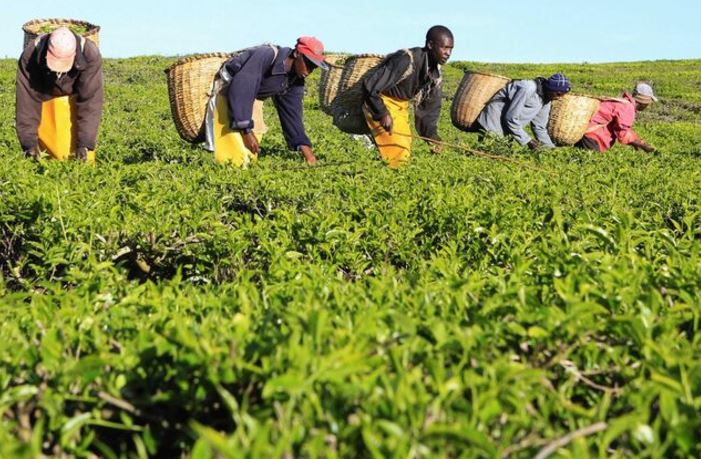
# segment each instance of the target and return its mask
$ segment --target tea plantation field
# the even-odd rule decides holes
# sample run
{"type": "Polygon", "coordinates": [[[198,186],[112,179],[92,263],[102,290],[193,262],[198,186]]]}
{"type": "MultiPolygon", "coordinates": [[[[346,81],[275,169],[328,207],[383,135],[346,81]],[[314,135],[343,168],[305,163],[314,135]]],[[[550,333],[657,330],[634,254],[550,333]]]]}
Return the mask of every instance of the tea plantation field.
{"type": "Polygon", "coordinates": [[[271,127],[260,160],[246,172],[214,164],[209,153],[180,141],[171,119],[163,70],[175,59],[147,57],[105,61],[106,102],[96,168],[73,162],[30,162],[22,157],[14,132],[14,60],[0,60],[0,457],[208,458],[309,457],[513,457],[700,457],[701,446],[701,60],[592,65],[513,65],[454,63],[446,68],[446,95],[452,96],[466,67],[520,78],[563,71],[572,79],[575,92],[615,96],[639,80],[652,81],[661,101],[639,117],[638,133],[660,151],[651,155],[618,146],[604,155],[568,148],[532,153],[492,139],[485,144],[451,127],[447,100],[439,131],[446,141],[501,156],[509,161],[488,160],[451,147],[438,156],[417,143],[411,165],[400,171],[388,170],[364,144],[334,129],[329,118],[318,109],[315,74],[310,81],[305,106],[307,123],[321,165],[307,168],[296,153],[287,152],[272,105],[267,103],[266,120],[271,127]]]}

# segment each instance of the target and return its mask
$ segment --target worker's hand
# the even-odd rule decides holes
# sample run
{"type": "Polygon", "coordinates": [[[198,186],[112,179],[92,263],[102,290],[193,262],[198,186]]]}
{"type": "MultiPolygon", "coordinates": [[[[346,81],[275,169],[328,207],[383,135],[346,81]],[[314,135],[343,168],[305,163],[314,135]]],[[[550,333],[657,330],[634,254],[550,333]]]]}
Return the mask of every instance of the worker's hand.
{"type": "Polygon", "coordinates": [[[81,161],[87,161],[88,151],[89,150],[85,147],[79,147],[76,151],[75,155],[75,159],[81,161]]]}
{"type": "Polygon", "coordinates": [[[302,154],[304,157],[306,162],[311,165],[316,164],[317,164],[318,160],[317,159],[313,153],[313,151],[311,147],[306,145],[301,145],[297,148],[302,154]]]}
{"type": "Polygon", "coordinates": [[[529,141],[527,145],[530,150],[532,151],[537,149],[540,147],[540,143],[536,140],[532,139],[534,140],[529,141]]]}
{"type": "Polygon", "coordinates": [[[34,147],[24,151],[25,157],[30,158],[35,160],[39,160],[41,155],[38,146],[34,147]]]}
{"type": "Polygon", "coordinates": [[[655,153],[657,150],[653,147],[649,145],[642,141],[634,141],[636,142],[631,142],[630,145],[637,150],[641,149],[646,152],[649,153],[655,153]]]}
{"type": "Polygon", "coordinates": [[[246,133],[242,133],[242,137],[244,144],[248,150],[257,155],[260,151],[260,147],[257,139],[253,132],[246,133]]]}
{"type": "Polygon", "coordinates": [[[380,124],[387,133],[391,134],[392,132],[393,124],[393,120],[390,114],[386,113],[380,118],[379,122],[380,124]]]}

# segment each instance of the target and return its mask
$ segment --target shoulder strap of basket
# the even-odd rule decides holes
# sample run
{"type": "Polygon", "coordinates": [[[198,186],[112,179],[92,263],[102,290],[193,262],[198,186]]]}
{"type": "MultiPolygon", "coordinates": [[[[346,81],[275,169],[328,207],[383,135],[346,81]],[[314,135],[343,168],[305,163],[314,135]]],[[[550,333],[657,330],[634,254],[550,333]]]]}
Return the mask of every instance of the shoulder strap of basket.
{"type": "MultiPolygon", "coordinates": [[[[253,49],[257,47],[251,47],[242,49],[231,54],[229,58],[224,61],[220,67],[219,71],[217,73],[217,77],[222,79],[228,84],[232,78],[226,68],[228,62],[245,52],[253,49]]],[[[267,46],[272,49],[274,54],[271,62],[271,66],[275,61],[279,53],[279,47],[270,43],[266,43],[258,46],[267,46]]]]}
{"type": "Polygon", "coordinates": [[[599,99],[602,101],[607,101],[623,103],[630,103],[630,101],[626,99],[622,98],[610,97],[603,97],[599,99]]]}
{"type": "Polygon", "coordinates": [[[600,123],[591,126],[586,129],[585,134],[588,134],[596,131],[607,126],[607,124],[600,123]]]}
{"type": "Polygon", "coordinates": [[[399,79],[396,84],[399,84],[408,78],[412,73],[414,69],[414,58],[413,54],[410,49],[405,48],[405,49],[400,50],[409,57],[409,64],[407,68],[399,79]]]}
{"type": "Polygon", "coordinates": [[[273,50],[274,54],[273,58],[271,62],[271,66],[275,61],[279,53],[279,47],[275,45],[269,43],[265,44],[270,47],[273,50]]]}

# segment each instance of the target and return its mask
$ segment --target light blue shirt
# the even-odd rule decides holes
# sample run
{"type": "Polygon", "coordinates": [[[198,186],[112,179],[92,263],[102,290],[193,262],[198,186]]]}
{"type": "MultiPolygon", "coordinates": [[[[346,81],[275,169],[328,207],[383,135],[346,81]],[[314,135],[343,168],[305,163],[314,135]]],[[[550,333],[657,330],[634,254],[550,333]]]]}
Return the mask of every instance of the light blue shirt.
{"type": "Polygon", "coordinates": [[[550,102],[545,103],[542,94],[538,90],[538,83],[533,80],[516,80],[511,82],[504,88],[497,92],[480,114],[477,120],[482,127],[488,131],[501,135],[510,134],[522,145],[528,144],[532,140],[524,129],[529,123],[538,141],[545,147],[555,147],[547,131],[547,127],[551,106],[550,102]]]}

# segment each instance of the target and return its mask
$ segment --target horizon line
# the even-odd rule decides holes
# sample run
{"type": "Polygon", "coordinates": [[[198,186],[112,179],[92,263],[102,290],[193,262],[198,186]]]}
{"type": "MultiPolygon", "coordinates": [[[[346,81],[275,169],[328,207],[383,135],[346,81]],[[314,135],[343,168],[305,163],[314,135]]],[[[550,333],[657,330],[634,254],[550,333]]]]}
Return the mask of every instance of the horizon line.
{"type": "MultiPolygon", "coordinates": [[[[604,61],[556,61],[548,62],[540,61],[536,62],[518,61],[495,61],[473,60],[457,60],[448,62],[446,66],[462,63],[493,64],[498,65],[595,65],[618,64],[646,63],[663,62],[696,61],[701,61],[701,57],[691,57],[687,58],[653,58],[640,60],[604,61]]],[[[163,54],[145,54],[126,56],[102,56],[104,60],[115,59],[133,59],[153,57],[176,59],[201,54],[206,54],[219,52],[224,53],[231,53],[236,51],[205,51],[199,52],[169,55],[163,54]]],[[[350,56],[358,54],[339,51],[326,51],[324,55],[331,55],[338,54],[350,56]]],[[[0,60],[17,60],[19,56],[10,56],[5,55],[0,60]]]]}

